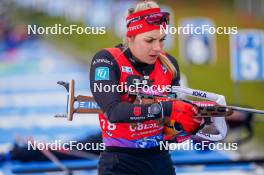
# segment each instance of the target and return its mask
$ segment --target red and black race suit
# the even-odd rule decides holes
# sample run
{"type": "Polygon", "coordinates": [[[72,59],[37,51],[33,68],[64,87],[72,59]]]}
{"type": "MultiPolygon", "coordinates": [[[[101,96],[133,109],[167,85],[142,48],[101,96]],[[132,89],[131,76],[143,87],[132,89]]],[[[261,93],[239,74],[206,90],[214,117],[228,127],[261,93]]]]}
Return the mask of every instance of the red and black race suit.
{"type": "MultiPolygon", "coordinates": [[[[92,64],[90,74],[91,84],[90,84],[93,95],[98,104],[103,109],[104,113],[99,114],[99,120],[102,132],[103,140],[107,147],[142,148],[150,148],[159,146],[159,142],[163,140],[163,136],[162,132],[163,126],[159,120],[160,115],[155,116],[149,113],[148,109],[151,104],[135,104],[128,102],[127,94],[113,91],[109,92],[100,92],[95,89],[98,84],[110,86],[113,85],[124,85],[127,77],[133,75],[137,75],[141,76],[148,75],[150,80],[153,80],[152,85],[163,87],[167,85],[179,85],[179,69],[176,61],[172,56],[167,55],[178,71],[177,76],[173,79],[171,72],[163,66],[159,59],[157,59],[156,63],[152,65],[138,62],[136,58],[131,53],[129,49],[123,53],[121,48],[111,48],[105,49],[96,54],[92,61],[92,64]]],[[[171,106],[164,103],[163,107],[165,114],[171,112],[171,106]]]]}

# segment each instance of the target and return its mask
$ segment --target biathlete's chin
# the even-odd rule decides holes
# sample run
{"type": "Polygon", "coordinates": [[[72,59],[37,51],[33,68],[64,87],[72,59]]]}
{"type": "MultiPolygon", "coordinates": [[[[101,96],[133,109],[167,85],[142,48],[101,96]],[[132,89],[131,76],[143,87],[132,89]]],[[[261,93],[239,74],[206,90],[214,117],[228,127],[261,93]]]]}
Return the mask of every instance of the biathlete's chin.
{"type": "Polygon", "coordinates": [[[153,57],[155,56],[148,56],[148,59],[146,61],[147,64],[155,64],[156,60],[157,60],[157,56],[153,57]]]}

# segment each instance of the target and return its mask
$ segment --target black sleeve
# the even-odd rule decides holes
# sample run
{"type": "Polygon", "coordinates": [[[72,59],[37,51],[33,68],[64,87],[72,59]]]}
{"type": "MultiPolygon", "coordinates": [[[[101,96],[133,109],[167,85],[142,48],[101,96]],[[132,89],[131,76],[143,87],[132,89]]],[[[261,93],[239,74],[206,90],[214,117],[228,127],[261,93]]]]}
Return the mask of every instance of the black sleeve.
{"type": "Polygon", "coordinates": [[[176,75],[172,80],[171,85],[179,86],[180,84],[180,71],[178,63],[176,59],[177,58],[175,58],[172,56],[168,54],[166,55],[170,60],[172,64],[173,64],[176,69],[177,73],[176,75]]]}
{"type": "Polygon", "coordinates": [[[162,117],[159,115],[152,115],[149,111],[150,105],[137,105],[130,103],[121,101],[121,93],[115,90],[114,91],[104,88],[101,92],[99,87],[113,87],[119,85],[120,73],[119,66],[111,54],[106,50],[100,50],[94,57],[91,64],[90,73],[90,85],[91,91],[96,101],[105,114],[108,119],[111,123],[124,122],[129,123],[134,122],[138,122],[148,120],[153,120],[151,119],[162,117]]]}

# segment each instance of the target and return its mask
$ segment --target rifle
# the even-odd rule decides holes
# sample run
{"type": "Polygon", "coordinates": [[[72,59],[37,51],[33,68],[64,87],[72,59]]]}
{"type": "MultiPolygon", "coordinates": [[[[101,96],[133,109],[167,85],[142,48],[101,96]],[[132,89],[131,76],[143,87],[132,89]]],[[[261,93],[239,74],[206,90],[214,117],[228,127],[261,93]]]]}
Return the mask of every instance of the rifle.
{"type": "MultiPolygon", "coordinates": [[[[264,110],[260,110],[248,108],[244,108],[235,106],[227,106],[225,101],[225,97],[222,95],[204,91],[177,86],[172,86],[172,92],[175,93],[184,94],[188,96],[204,99],[210,102],[214,102],[209,105],[199,105],[200,102],[187,100],[188,99],[179,99],[171,97],[157,93],[153,93],[140,88],[133,91],[128,92],[129,95],[132,95],[141,103],[143,99],[152,99],[156,102],[167,100],[182,100],[197,106],[198,110],[196,117],[202,117],[205,121],[205,125],[209,125],[204,127],[205,131],[201,130],[196,133],[196,136],[209,140],[213,141],[217,141],[221,140],[225,138],[227,132],[227,128],[224,117],[231,116],[234,110],[241,111],[250,112],[248,113],[264,114],[264,110]],[[207,131],[212,123],[212,118],[214,118],[215,123],[219,125],[214,127],[216,127],[218,131],[212,134],[207,131]]],[[[103,113],[103,112],[92,96],[87,96],[81,95],[75,96],[74,80],[71,80],[67,83],[62,81],[56,82],[60,85],[64,86],[68,92],[67,99],[67,114],[58,114],[54,117],[60,117],[67,118],[67,120],[72,121],[74,114],[83,113],[103,113]]],[[[181,133],[185,134],[181,129],[177,123],[171,121],[166,117],[164,121],[164,134],[169,136],[173,136],[177,135],[181,133]]],[[[134,83],[145,84],[149,82],[144,79],[133,78],[132,81],[134,83]]]]}
{"type": "MultiPolygon", "coordinates": [[[[67,83],[62,81],[58,81],[57,84],[62,85],[68,91],[67,98],[67,114],[56,114],[55,117],[67,118],[68,121],[72,121],[74,113],[96,113],[103,112],[98,105],[95,100],[92,96],[88,96],[82,95],[75,96],[75,80],[71,80],[67,83]],[[77,107],[74,107],[74,105],[77,101],[77,107]]],[[[235,106],[219,105],[218,104],[206,106],[200,106],[198,102],[193,101],[185,99],[178,99],[198,106],[199,111],[197,117],[226,117],[232,115],[234,110],[247,112],[252,113],[260,114],[264,114],[264,110],[260,110],[256,109],[239,107],[235,106]]],[[[209,92],[178,86],[173,86],[171,92],[184,94],[189,96],[196,97],[212,101],[220,101],[224,99],[224,96],[217,94],[209,92]]],[[[141,100],[143,98],[151,99],[155,99],[155,102],[159,102],[163,100],[175,100],[177,99],[164,95],[156,94],[152,94],[146,91],[140,91],[136,92],[134,91],[128,94],[135,95],[137,99],[141,100]]]]}

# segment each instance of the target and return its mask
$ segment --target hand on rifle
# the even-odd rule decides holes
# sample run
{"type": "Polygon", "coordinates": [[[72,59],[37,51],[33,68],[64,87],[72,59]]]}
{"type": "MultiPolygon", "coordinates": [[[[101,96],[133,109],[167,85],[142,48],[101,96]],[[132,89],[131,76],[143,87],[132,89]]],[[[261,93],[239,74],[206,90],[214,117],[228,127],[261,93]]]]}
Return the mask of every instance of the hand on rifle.
{"type": "Polygon", "coordinates": [[[202,122],[202,118],[195,118],[194,115],[195,117],[198,113],[198,109],[193,105],[192,104],[177,100],[173,100],[172,103],[172,109],[170,117],[171,122],[172,121],[174,121],[179,124],[184,131],[188,134],[194,134],[199,130],[201,126],[200,126],[202,122]]]}

